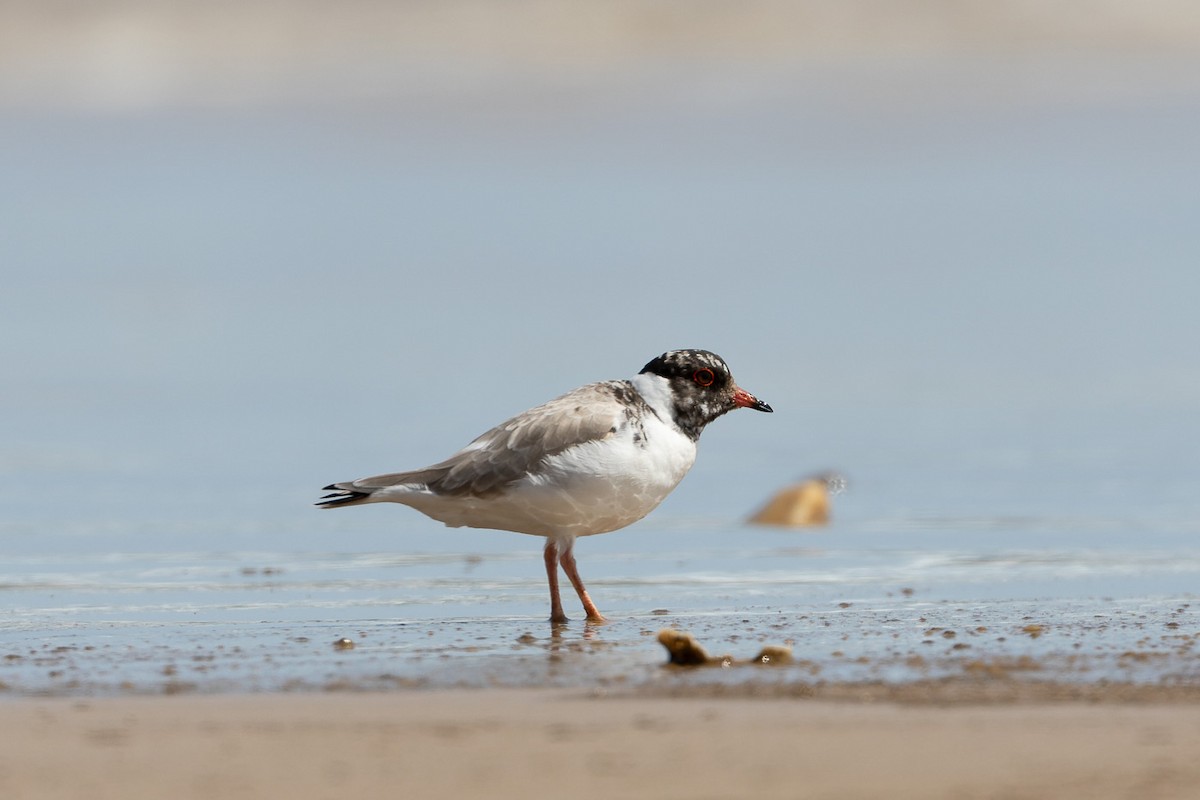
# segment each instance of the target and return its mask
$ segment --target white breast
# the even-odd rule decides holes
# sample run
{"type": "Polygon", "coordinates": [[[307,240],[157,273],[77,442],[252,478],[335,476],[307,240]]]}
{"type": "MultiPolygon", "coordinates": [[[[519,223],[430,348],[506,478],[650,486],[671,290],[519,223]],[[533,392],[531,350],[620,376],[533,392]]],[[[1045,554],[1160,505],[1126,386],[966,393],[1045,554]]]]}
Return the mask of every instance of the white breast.
{"type": "Polygon", "coordinates": [[[577,445],[547,458],[537,470],[505,488],[500,494],[484,497],[439,497],[426,492],[418,492],[399,500],[448,525],[500,529],[545,536],[567,538],[609,532],[631,524],[651,512],[675,488],[695,462],[696,444],[670,422],[669,410],[661,405],[665,395],[652,391],[647,400],[657,412],[624,422],[615,433],[597,440],[577,445]]]}
{"type": "Polygon", "coordinates": [[[676,429],[653,417],[643,421],[642,427],[628,425],[609,438],[576,447],[548,459],[545,470],[527,478],[528,488],[516,494],[523,498],[537,498],[537,514],[543,519],[557,518],[555,529],[576,537],[612,531],[637,521],[656,508],[679,483],[695,462],[696,444],[676,429]]]}

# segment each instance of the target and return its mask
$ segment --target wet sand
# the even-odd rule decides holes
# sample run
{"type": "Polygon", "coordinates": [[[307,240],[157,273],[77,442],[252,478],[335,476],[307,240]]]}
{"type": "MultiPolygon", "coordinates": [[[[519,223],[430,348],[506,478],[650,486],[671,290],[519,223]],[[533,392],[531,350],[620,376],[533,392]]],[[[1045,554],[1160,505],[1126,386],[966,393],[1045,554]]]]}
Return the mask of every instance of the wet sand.
{"type": "Polygon", "coordinates": [[[1029,703],[955,706],[792,699],[619,697],[572,690],[504,689],[345,694],[286,694],[19,700],[4,705],[6,744],[0,754],[0,792],[7,798],[190,798],[387,796],[520,798],[565,795],[575,798],[842,797],[937,798],[1009,797],[1192,798],[1200,781],[1200,703],[1029,703]]]}

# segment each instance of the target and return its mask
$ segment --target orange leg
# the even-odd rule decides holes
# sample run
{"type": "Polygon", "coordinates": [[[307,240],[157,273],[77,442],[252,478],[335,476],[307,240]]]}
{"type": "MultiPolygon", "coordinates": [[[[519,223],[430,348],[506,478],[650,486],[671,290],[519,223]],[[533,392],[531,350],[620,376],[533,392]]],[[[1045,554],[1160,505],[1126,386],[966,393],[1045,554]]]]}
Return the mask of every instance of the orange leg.
{"type": "MultiPolygon", "coordinates": [[[[563,548],[559,556],[559,560],[564,571],[571,582],[584,608],[589,622],[604,622],[605,618],[600,613],[590,597],[578,572],[576,563],[573,553],[573,540],[563,548]]],[[[556,580],[552,585],[555,596],[557,596],[556,580]]]]}
{"type": "Polygon", "coordinates": [[[560,624],[569,621],[563,610],[559,592],[558,575],[558,568],[559,552],[557,543],[553,539],[548,539],[544,551],[544,558],[550,592],[551,606],[551,615],[550,620],[552,624],[560,624]]]}

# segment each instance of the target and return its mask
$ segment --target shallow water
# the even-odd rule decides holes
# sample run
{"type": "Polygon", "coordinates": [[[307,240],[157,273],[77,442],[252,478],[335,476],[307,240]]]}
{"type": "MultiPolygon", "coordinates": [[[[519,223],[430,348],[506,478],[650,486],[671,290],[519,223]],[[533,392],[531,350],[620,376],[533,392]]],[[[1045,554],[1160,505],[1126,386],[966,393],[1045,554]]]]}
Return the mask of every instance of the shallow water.
{"type": "Polygon", "coordinates": [[[621,687],[753,682],[786,685],[870,681],[897,682],[983,674],[1013,679],[1189,684],[1199,679],[1200,604],[1192,593],[1200,576],[1200,549],[1184,534],[1140,538],[1137,548],[1091,531],[1049,534],[1028,522],[925,520],[884,532],[834,528],[812,533],[680,521],[672,527],[645,523],[624,533],[581,542],[578,553],[592,593],[611,621],[603,626],[576,622],[557,629],[546,622],[545,585],[536,541],[513,535],[464,534],[480,550],[419,553],[364,551],[105,553],[88,556],[27,556],[7,564],[0,588],[11,611],[0,658],[0,681],[15,694],[344,689],[446,686],[536,686],[621,687]],[[788,645],[796,661],[790,666],[701,670],[686,676],[665,668],[666,655],[654,637],[665,626],[692,632],[711,654],[747,661],[764,645],[788,645]]]}

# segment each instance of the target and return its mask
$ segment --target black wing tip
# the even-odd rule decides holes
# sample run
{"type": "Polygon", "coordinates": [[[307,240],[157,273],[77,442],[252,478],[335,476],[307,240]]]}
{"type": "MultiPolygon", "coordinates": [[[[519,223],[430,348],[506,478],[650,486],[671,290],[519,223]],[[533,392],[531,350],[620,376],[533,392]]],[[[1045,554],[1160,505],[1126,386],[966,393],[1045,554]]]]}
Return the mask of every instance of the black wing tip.
{"type": "Polygon", "coordinates": [[[344,505],[348,505],[360,502],[369,497],[369,493],[345,490],[340,490],[335,485],[326,486],[324,490],[334,490],[334,492],[323,497],[314,505],[321,508],[332,508],[344,505]]]}

